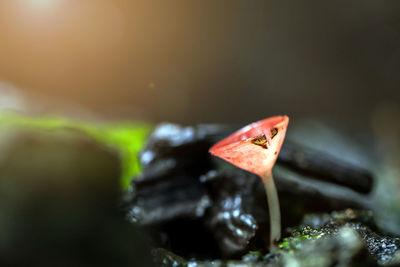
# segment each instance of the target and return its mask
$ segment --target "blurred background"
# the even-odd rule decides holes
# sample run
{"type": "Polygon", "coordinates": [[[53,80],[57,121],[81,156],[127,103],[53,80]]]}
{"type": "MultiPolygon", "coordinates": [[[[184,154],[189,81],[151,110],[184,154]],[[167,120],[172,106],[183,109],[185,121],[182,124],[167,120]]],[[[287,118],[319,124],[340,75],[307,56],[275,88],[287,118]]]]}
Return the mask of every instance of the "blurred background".
{"type": "Polygon", "coordinates": [[[201,122],[245,123],[274,114],[287,114],[296,119],[310,117],[344,121],[357,126],[370,125],[372,113],[380,105],[398,106],[400,98],[400,1],[332,1],[328,2],[314,1],[301,2],[283,1],[216,1],[68,0],[15,0],[0,2],[0,78],[3,90],[14,88],[30,101],[35,100],[45,112],[83,109],[104,117],[138,119],[154,122],[165,120],[190,124],[201,122]]]}
{"type": "Polygon", "coordinates": [[[0,261],[19,262],[28,267],[34,261],[40,266],[125,266],[126,262],[141,262],[141,266],[151,266],[147,238],[140,229],[124,220],[119,177],[123,177],[123,189],[128,189],[132,177],[141,170],[136,157],[150,131],[148,125],[123,125],[119,127],[79,123],[62,119],[48,120],[46,116],[93,118],[108,121],[141,121],[152,125],[164,121],[193,125],[199,123],[221,123],[241,125],[276,114],[287,114],[292,118],[288,138],[357,166],[366,167],[374,176],[376,183],[371,201],[380,221],[380,227],[390,233],[400,235],[400,122],[400,1],[241,1],[231,0],[207,1],[93,0],[0,0],[0,236],[0,261]],[[22,116],[2,116],[3,110],[22,110],[22,116]],[[38,121],[26,119],[24,115],[39,115],[38,121]]]}

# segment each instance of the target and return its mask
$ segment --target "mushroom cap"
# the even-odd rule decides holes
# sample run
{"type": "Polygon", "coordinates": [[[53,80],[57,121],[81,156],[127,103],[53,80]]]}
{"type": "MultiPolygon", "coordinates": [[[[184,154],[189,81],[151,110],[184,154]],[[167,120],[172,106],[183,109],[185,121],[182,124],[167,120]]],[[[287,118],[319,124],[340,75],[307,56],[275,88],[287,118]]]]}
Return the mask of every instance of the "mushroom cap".
{"type": "Polygon", "coordinates": [[[213,155],[221,158],[240,168],[258,175],[263,179],[270,176],[271,172],[279,153],[284,140],[289,120],[288,116],[276,116],[255,122],[244,127],[212,146],[209,151],[213,155]]]}

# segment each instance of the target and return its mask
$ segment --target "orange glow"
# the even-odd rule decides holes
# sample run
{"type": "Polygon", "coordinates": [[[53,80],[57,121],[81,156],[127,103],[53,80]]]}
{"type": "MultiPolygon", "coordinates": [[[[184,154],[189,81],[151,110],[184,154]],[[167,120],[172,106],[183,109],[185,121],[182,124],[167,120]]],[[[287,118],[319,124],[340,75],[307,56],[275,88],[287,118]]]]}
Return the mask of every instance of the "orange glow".
{"type": "Polygon", "coordinates": [[[33,15],[37,15],[42,16],[46,14],[50,14],[54,12],[59,10],[60,6],[64,0],[18,0],[20,1],[16,1],[18,6],[17,12],[23,12],[30,13],[33,15]]]}
{"type": "Polygon", "coordinates": [[[56,3],[58,1],[54,0],[29,0],[31,1],[27,1],[29,2],[33,5],[31,6],[43,7],[47,6],[47,7],[52,5],[56,3]]]}

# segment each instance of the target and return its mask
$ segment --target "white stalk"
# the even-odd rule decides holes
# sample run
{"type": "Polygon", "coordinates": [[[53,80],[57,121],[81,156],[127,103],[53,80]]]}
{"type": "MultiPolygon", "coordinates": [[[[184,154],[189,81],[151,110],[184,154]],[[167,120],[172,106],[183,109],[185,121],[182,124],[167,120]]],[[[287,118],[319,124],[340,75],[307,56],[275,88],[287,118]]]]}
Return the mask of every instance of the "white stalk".
{"type": "Polygon", "coordinates": [[[266,192],[268,204],[270,221],[270,250],[276,249],[275,240],[280,239],[281,235],[281,220],[279,200],[272,173],[271,173],[262,178],[266,192]]]}

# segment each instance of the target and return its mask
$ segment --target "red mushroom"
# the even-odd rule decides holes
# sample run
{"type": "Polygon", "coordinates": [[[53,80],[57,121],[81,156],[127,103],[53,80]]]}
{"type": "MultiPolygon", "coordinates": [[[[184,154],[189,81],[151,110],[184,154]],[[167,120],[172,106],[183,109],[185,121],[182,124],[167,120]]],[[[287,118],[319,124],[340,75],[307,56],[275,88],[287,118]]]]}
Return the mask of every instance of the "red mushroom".
{"type": "Polygon", "coordinates": [[[264,184],[267,196],[270,219],[270,248],[274,248],[274,241],[280,238],[281,234],[281,223],[279,201],[272,174],[272,170],[277,158],[284,140],[289,120],[288,116],[275,116],[251,124],[246,126],[212,146],[209,151],[213,155],[221,158],[240,168],[258,175],[262,180],[264,184]]]}

